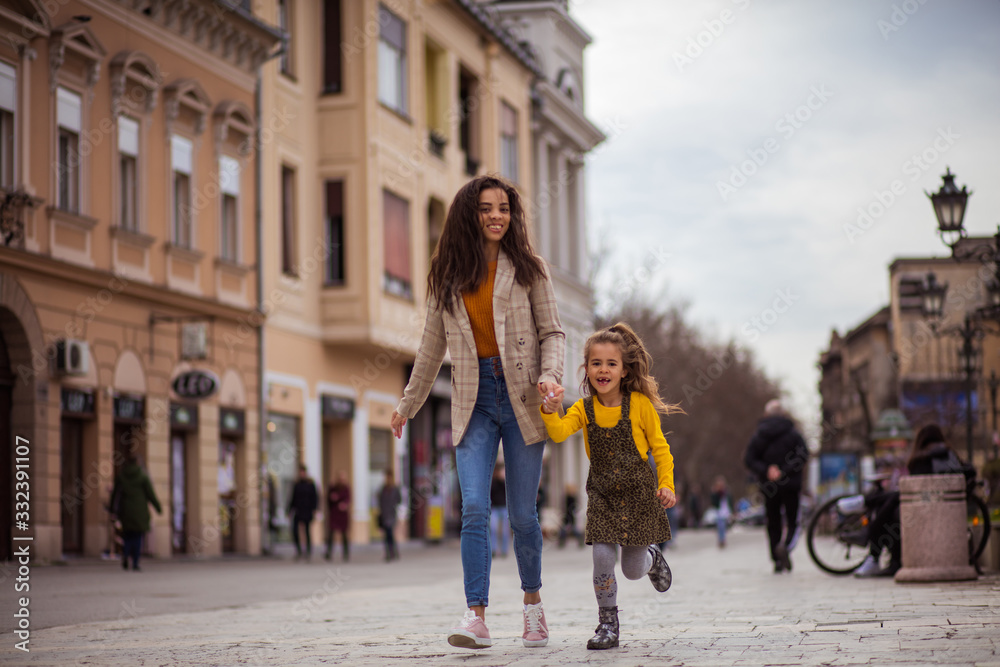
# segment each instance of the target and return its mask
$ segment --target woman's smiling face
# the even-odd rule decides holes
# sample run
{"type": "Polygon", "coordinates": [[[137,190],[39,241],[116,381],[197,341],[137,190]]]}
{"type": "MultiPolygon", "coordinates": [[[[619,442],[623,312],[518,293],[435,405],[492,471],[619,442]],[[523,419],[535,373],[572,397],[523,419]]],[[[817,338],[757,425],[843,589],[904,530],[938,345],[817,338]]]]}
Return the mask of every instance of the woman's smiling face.
{"type": "Polygon", "coordinates": [[[479,197],[479,219],[484,239],[487,244],[499,244],[509,229],[510,221],[510,207],[507,194],[504,190],[495,188],[481,190],[479,197]]]}

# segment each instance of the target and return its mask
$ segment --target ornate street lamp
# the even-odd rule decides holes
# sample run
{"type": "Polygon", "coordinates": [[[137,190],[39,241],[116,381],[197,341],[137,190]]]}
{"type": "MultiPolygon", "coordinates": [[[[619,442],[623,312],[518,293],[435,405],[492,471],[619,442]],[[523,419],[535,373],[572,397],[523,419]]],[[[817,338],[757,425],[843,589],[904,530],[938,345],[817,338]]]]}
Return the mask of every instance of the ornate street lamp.
{"type": "Polygon", "coordinates": [[[938,283],[934,272],[928,272],[925,283],[923,287],[922,302],[922,306],[923,314],[934,323],[938,321],[943,317],[943,313],[945,297],[948,287],[948,283],[938,283]]]}
{"type": "Polygon", "coordinates": [[[960,191],[954,183],[955,176],[950,172],[950,168],[946,168],[946,173],[943,177],[943,184],[937,193],[931,194],[925,192],[932,202],[938,222],[939,233],[946,244],[953,248],[959,240],[966,236],[963,221],[969,194],[971,194],[964,185],[960,191]]]}

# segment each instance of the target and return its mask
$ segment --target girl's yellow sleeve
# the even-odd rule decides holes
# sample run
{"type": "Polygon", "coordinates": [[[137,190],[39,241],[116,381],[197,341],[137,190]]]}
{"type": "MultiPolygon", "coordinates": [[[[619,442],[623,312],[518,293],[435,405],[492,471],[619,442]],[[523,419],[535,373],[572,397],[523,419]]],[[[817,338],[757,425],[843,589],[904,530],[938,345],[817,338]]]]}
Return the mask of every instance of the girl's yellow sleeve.
{"type": "Polygon", "coordinates": [[[549,436],[555,442],[562,442],[585,426],[586,422],[585,409],[584,411],[582,399],[577,401],[567,410],[565,415],[561,417],[556,413],[548,414],[540,410],[541,415],[549,436]]]}
{"type": "Polygon", "coordinates": [[[642,396],[640,412],[641,426],[655,462],[658,478],[658,488],[667,488],[675,492],[673,473],[674,463],[670,448],[663,433],[659,414],[647,397],[642,396]]]}

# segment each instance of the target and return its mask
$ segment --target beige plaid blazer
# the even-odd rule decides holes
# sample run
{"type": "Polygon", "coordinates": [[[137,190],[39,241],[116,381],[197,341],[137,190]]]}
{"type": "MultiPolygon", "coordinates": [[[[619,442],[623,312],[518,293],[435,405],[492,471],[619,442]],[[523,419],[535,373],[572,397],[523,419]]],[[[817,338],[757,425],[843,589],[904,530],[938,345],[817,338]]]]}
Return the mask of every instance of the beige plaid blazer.
{"type": "MultiPolygon", "coordinates": [[[[529,290],[515,281],[514,268],[506,254],[500,250],[493,291],[493,315],[507,389],[524,441],[529,444],[540,443],[548,437],[539,413],[541,398],[536,385],[541,381],[561,383],[566,338],[559,319],[553,287],[548,276],[535,282],[529,290]]],[[[457,446],[466,430],[477,398],[479,375],[479,361],[472,327],[464,304],[459,300],[451,314],[438,306],[437,301],[429,298],[424,329],[411,376],[396,410],[399,415],[411,419],[425,402],[443,362],[446,350],[451,354],[451,375],[453,442],[457,446]]]]}

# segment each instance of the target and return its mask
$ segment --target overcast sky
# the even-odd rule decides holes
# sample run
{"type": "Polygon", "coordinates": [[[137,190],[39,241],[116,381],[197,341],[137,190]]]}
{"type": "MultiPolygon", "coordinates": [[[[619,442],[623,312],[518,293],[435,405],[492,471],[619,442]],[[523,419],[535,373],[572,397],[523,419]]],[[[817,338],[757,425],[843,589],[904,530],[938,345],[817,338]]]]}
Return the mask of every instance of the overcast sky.
{"type": "Polygon", "coordinates": [[[588,210],[592,251],[607,249],[605,276],[618,281],[609,291],[641,283],[649,293],[690,302],[692,319],[716,340],[732,339],[754,350],[770,375],[781,380],[799,417],[814,424],[819,418],[817,355],[828,345],[831,328],[845,333],[889,301],[888,266],[894,257],[946,255],[926,191],[937,191],[947,165],[972,190],[965,224],[972,234],[992,234],[1000,220],[1000,3],[995,0],[845,0],[835,1],[729,0],[674,2],[659,0],[570,0],[570,13],[595,40],[586,52],[585,94],[588,115],[610,138],[588,160],[588,210]],[[872,217],[859,221],[859,208],[872,217]]]}

